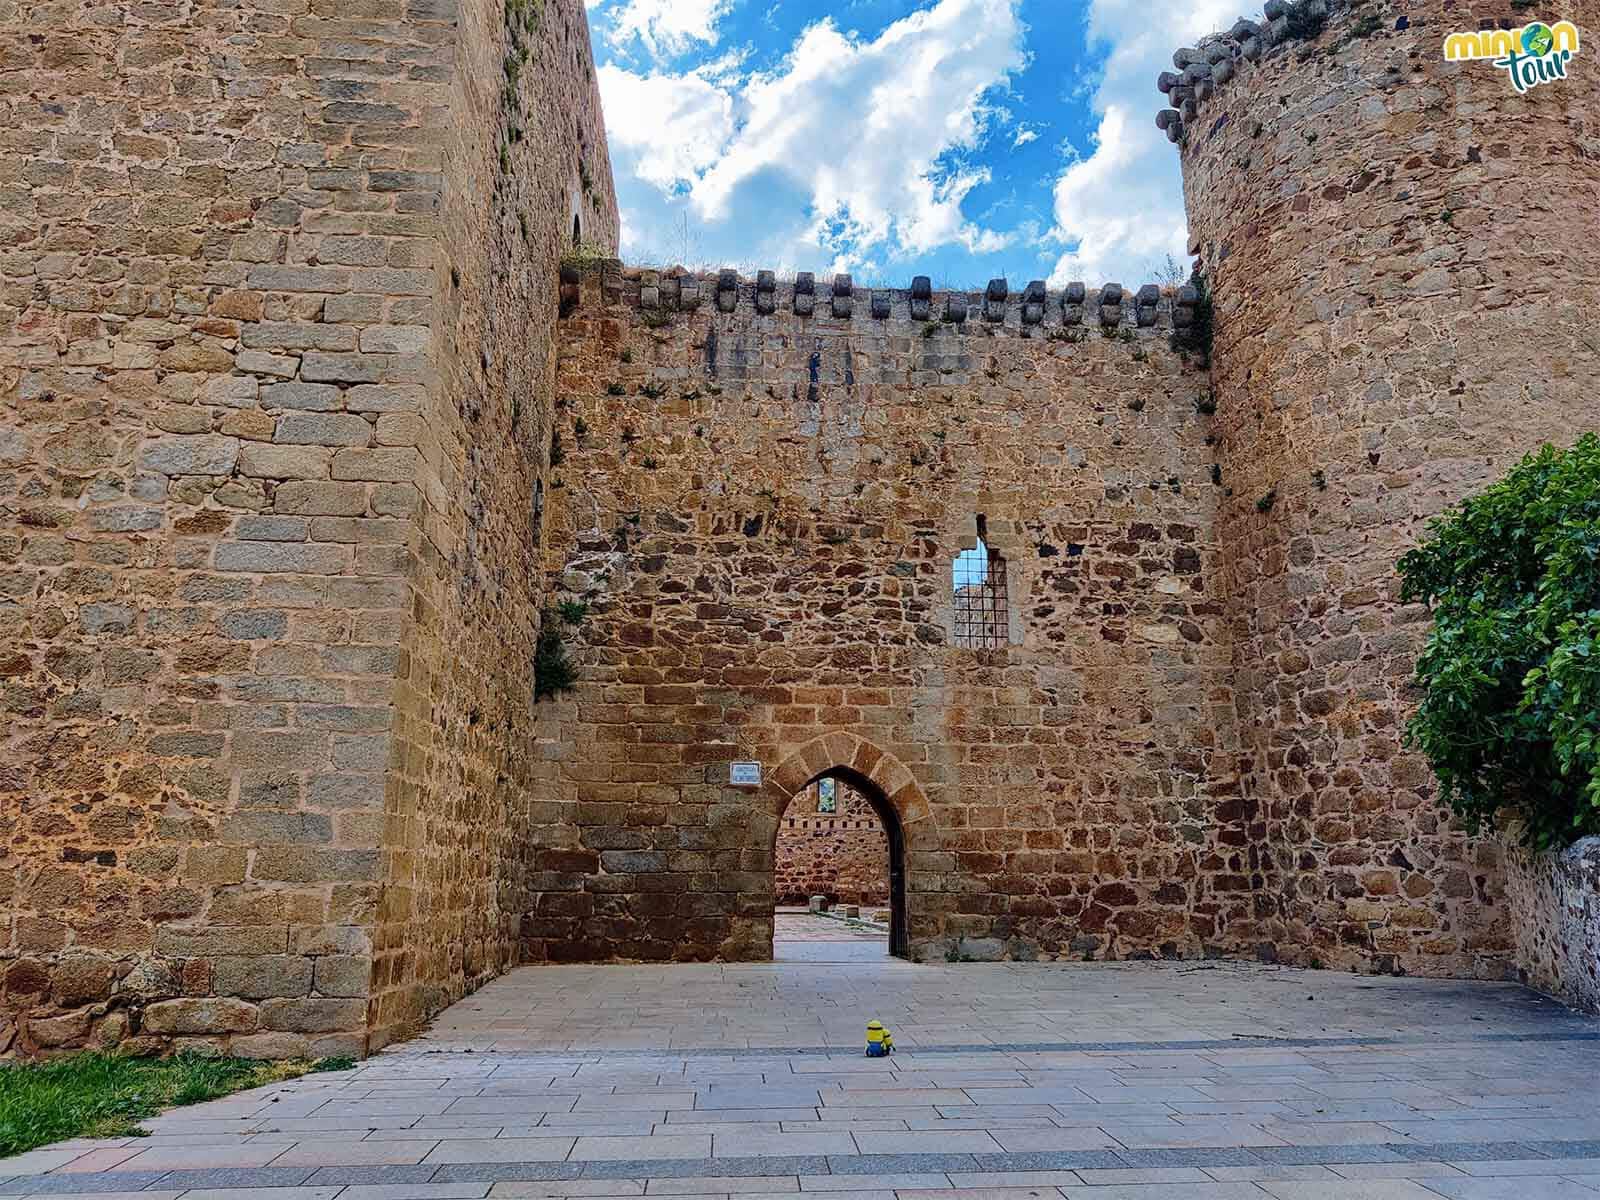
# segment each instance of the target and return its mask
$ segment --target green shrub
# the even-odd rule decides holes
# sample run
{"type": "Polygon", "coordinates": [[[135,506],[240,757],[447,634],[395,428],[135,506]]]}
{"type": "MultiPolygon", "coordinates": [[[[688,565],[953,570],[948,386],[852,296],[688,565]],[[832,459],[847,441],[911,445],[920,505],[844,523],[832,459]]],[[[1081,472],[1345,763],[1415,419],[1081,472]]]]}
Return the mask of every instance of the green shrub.
{"type": "Polygon", "coordinates": [[[1409,727],[1409,740],[1430,759],[1445,801],[1475,830],[1504,809],[1517,821],[1524,844],[1541,849],[1558,848],[1600,830],[1600,435],[1588,434],[1567,452],[1547,446],[1515,467],[1508,476],[1434,522],[1426,543],[1400,560],[1404,599],[1428,603],[1435,621],[1416,669],[1423,700],[1409,727]]]}

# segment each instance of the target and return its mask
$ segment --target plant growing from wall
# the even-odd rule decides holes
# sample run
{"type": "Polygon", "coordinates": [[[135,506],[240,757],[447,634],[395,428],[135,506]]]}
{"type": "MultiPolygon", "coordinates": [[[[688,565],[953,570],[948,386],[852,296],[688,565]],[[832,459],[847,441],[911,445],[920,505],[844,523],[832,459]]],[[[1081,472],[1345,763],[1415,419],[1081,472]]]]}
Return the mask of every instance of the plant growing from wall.
{"type": "Polygon", "coordinates": [[[1524,843],[1537,849],[1557,849],[1583,836],[1600,833],[1600,435],[1588,434],[1568,451],[1547,446],[1525,459],[1503,479],[1435,521],[1425,544],[1401,558],[1402,598],[1429,604],[1435,620],[1416,669],[1423,700],[1409,727],[1409,740],[1430,760],[1446,803],[1475,830],[1504,810],[1514,819],[1524,843]]]}
{"type": "Polygon", "coordinates": [[[1211,359],[1213,340],[1213,306],[1206,277],[1202,271],[1197,268],[1190,274],[1189,285],[1195,288],[1198,295],[1191,324],[1183,328],[1174,330],[1170,340],[1171,349],[1183,354],[1193,354],[1199,358],[1201,366],[1208,366],[1211,359]]]}
{"type": "Polygon", "coordinates": [[[1313,39],[1319,35],[1327,24],[1329,17],[1326,0],[1299,0],[1288,5],[1284,14],[1287,22],[1287,32],[1289,37],[1299,39],[1313,39]]]}
{"type": "Polygon", "coordinates": [[[577,667],[570,657],[563,640],[563,629],[580,625],[587,614],[587,605],[566,600],[558,608],[544,613],[535,649],[534,676],[534,698],[536,702],[574,689],[577,681],[577,667]]]}

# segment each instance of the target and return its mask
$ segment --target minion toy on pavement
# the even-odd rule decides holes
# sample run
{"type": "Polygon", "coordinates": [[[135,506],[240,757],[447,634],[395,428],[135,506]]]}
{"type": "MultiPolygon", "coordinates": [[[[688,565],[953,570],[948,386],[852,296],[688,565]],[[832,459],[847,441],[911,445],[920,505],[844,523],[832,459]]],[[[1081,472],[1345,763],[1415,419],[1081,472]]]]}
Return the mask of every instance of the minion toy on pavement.
{"type": "Polygon", "coordinates": [[[867,1057],[885,1057],[891,1054],[893,1049],[892,1033],[879,1021],[873,1020],[867,1024],[865,1053],[867,1057]]]}

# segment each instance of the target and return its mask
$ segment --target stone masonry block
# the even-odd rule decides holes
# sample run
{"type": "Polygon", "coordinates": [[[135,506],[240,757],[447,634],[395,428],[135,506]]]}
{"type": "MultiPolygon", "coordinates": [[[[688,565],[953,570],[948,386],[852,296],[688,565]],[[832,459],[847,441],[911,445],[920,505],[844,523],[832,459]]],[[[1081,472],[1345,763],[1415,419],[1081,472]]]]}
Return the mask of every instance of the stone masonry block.
{"type": "Polygon", "coordinates": [[[416,450],[411,448],[346,449],[335,454],[332,465],[333,478],[337,480],[353,480],[400,483],[416,479],[420,464],[420,458],[416,450]]]}
{"type": "Polygon", "coordinates": [[[424,434],[424,424],[419,414],[406,413],[387,413],[379,417],[376,426],[376,440],[379,445],[392,446],[418,446],[424,434]]]}
{"type": "MultiPolygon", "coordinates": [[[[346,327],[310,322],[263,322],[245,326],[241,331],[240,342],[247,350],[264,351],[276,350],[342,352],[357,350],[358,338],[356,331],[346,327]]],[[[242,355],[237,364],[240,369],[250,370],[256,368],[246,367],[242,355]]]]}
{"type": "Polygon", "coordinates": [[[371,938],[364,928],[354,925],[329,924],[297,927],[291,933],[289,946],[292,953],[318,956],[359,956],[370,957],[372,950],[371,938]]]}
{"type": "Polygon", "coordinates": [[[211,379],[205,386],[205,398],[208,403],[231,408],[252,408],[256,406],[260,387],[259,382],[252,376],[226,376],[211,379]]]}
{"type": "Polygon", "coordinates": [[[412,384],[377,384],[359,386],[348,389],[345,395],[345,408],[352,412],[399,412],[412,413],[421,411],[427,394],[424,386],[412,384]]]}
{"type": "Polygon", "coordinates": [[[143,1025],[146,1032],[158,1034],[209,1035],[253,1032],[257,1027],[259,1011],[256,1006],[239,999],[218,997],[214,998],[186,998],[158,1002],[147,1006],[144,1012],[143,1025]]]}
{"type": "Polygon", "coordinates": [[[303,379],[310,381],[361,383],[376,383],[384,380],[387,364],[382,356],[362,354],[331,354],[309,351],[302,360],[301,373],[303,379]]]}
{"type": "Polygon", "coordinates": [[[283,383],[263,388],[260,393],[260,404],[266,408],[324,412],[337,410],[342,407],[341,393],[337,387],[325,384],[283,383]]]}
{"type": "Polygon", "coordinates": [[[241,445],[237,439],[206,434],[160,438],[146,443],[139,452],[140,468],[168,476],[207,475],[211,476],[231,474],[238,459],[241,445]]]}
{"type": "Polygon", "coordinates": [[[260,265],[251,269],[246,280],[248,287],[270,292],[341,293],[350,291],[352,272],[345,268],[271,265],[260,265]]]}
{"type": "Polygon", "coordinates": [[[368,994],[371,982],[372,962],[368,956],[333,955],[316,959],[312,990],[323,997],[362,997],[368,994]]]}
{"type": "Polygon", "coordinates": [[[218,630],[227,638],[239,640],[273,640],[282,638],[287,631],[287,616],[280,610],[242,610],[223,615],[218,621],[218,630]]]}
{"type": "Polygon", "coordinates": [[[311,989],[314,962],[306,957],[283,955],[272,956],[220,957],[214,963],[214,988],[219,994],[247,1000],[306,996],[311,989]]]}
{"type": "Polygon", "coordinates": [[[352,482],[331,482],[295,481],[279,485],[275,495],[275,508],[278,513],[317,516],[360,516],[367,511],[367,492],[364,484],[352,482]]]}
{"type": "Polygon", "coordinates": [[[184,928],[168,925],[156,930],[155,947],[158,954],[174,957],[213,957],[221,955],[256,955],[285,953],[288,943],[288,929],[281,925],[243,926],[211,925],[194,928],[184,928]]]}
{"type": "Polygon", "coordinates": [[[267,515],[253,515],[240,518],[236,526],[235,535],[242,540],[286,542],[299,542],[308,540],[310,523],[304,518],[267,515]]]}
{"type": "Polygon", "coordinates": [[[232,758],[235,765],[240,767],[296,771],[321,769],[327,761],[327,747],[325,737],[320,733],[297,731],[269,731],[265,732],[238,732],[233,735],[232,758]]]}
{"type": "Polygon", "coordinates": [[[300,1033],[328,1033],[361,1030],[365,1028],[367,1006],[365,999],[278,999],[265,1001],[261,1007],[260,1019],[263,1029],[300,1033]]]}
{"type": "Polygon", "coordinates": [[[342,849],[296,846],[269,846],[258,849],[252,868],[251,878],[259,882],[306,882],[310,883],[376,881],[381,873],[380,852],[376,850],[342,849]]]}
{"type": "Polygon", "coordinates": [[[366,446],[370,444],[374,428],[362,417],[348,413],[287,413],[279,419],[275,440],[279,444],[342,446],[366,446]]]}
{"type": "Polygon", "coordinates": [[[303,1035],[284,1032],[266,1032],[232,1037],[227,1050],[232,1055],[246,1059],[273,1060],[312,1058],[311,1039],[303,1035]]]}
{"type": "MultiPolygon", "coordinates": [[[[328,322],[341,322],[367,324],[381,321],[383,313],[383,297],[374,295],[347,295],[329,297],[324,306],[324,320],[328,322]]],[[[332,347],[316,347],[322,349],[352,350],[356,348],[356,335],[352,335],[351,344],[332,347]]]]}
{"type": "Polygon", "coordinates": [[[309,480],[328,479],[331,470],[332,451],[321,447],[250,444],[242,446],[239,461],[239,473],[248,477],[281,480],[309,480]]]}
{"type": "Polygon", "coordinates": [[[292,378],[299,370],[299,359],[291,356],[271,354],[263,351],[243,350],[236,357],[236,365],[239,369],[259,376],[263,375],[286,379],[292,378]]]}
{"type": "Polygon", "coordinates": [[[307,574],[338,574],[351,565],[352,557],[348,547],[326,544],[298,544],[247,542],[230,542],[217,545],[214,554],[214,566],[218,571],[267,573],[288,572],[307,574]]]}
{"type": "Polygon", "coordinates": [[[430,330],[424,326],[373,326],[362,330],[360,336],[360,351],[368,353],[425,354],[429,346],[430,330]]]}
{"type": "Polygon", "coordinates": [[[315,518],[310,523],[310,539],[316,541],[388,545],[405,543],[412,527],[408,521],[329,516],[315,518]]]}

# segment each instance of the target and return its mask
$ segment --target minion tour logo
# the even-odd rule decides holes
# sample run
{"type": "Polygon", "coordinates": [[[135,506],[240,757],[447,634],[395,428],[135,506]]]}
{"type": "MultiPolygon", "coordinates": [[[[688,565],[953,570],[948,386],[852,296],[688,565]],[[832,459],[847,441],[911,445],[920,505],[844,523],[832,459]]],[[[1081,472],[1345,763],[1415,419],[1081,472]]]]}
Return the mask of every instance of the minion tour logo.
{"type": "Polygon", "coordinates": [[[1540,84],[1566,78],[1568,62],[1580,51],[1579,29],[1570,21],[1561,21],[1552,26],[1536,21],[1518,30],[1492,30],[1450,34],[1444,42],[1444,56],[1447,61],[1491,60],[1494,66],[1506,70],[1516,91],[1521,95],[1540,84]]]}

